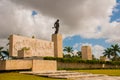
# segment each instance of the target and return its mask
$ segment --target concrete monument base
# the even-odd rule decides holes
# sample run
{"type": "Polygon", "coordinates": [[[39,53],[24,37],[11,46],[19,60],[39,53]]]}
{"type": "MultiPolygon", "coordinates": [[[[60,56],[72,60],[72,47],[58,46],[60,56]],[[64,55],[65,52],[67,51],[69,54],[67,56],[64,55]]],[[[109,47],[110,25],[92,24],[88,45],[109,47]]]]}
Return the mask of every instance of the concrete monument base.
{"type": "Polygon", "coordinates": [[[56,61],[44,60],[33,60],[32,71],[34,72],[47,71],[56,71],[57,69],[57,62],[56,61]]]}
{"type": "Polygon", "coordinates": [[[0,60],[0,65],[1,63],[0,68],[0,70],[25,70],[33,68],[31,67],[32,65],[32,60],[0,60]]]}
{"type": "Polygon", "coordinates": [[[52,36],[52,40],[54,43],[54,56],[57,57],[62,58],[63,56],[62,43],[62,35],[60,34],[53,34],[52,36]]]}
{"type": "Polygon", "coordinates": [[[0,60],[0,70],[31,70],[32,68],[32,72],[36,72],[40,71],[38,72],[42,71],[40,72],[47,71],[56,71],[57,69],[57,62],[55,61],[49,60],[51,61],[47,60],[41,60],[37,59],[39,60],[34,59],[32,60],[33,59],[29,60],[20,59],[18,60],[0,60]]]}

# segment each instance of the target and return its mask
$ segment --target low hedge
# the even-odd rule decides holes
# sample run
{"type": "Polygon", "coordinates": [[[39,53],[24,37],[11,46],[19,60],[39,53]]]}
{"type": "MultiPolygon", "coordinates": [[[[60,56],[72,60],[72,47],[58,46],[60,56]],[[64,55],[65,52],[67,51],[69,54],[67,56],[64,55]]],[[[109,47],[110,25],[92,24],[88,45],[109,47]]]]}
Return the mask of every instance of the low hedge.
{"type": "Polygon", "coordinates": [[[48,57],[44,57],[44,60],[57,60],[58,62],[71,63],[80,63],[93,64],[102,64],[115,65],[120,65],[120,62],[118,61],[114,62],[116,61],[107,61],[93,60],[82,60],[78,58],[62,58],[48,57]]]}

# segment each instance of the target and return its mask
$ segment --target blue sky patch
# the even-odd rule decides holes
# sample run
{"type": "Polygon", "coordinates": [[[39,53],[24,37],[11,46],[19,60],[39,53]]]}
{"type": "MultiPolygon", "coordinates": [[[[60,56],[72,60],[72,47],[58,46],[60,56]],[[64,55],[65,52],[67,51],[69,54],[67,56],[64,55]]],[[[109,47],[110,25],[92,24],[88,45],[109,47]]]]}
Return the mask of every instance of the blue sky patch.
{"type": "Polygon", "coordinates": [[[111,44],[105,42],[105,39],[100,39],[102,38],[98,39],[87,39],[83,38],[78,35],[72,37],[68,37],[63,40],[63,47],[67,46],[71,46],[72,47],[76,44],[80,44],[85,43],[92,44],[92,46],[96,45],[100,45],[104,47],[109,47],[111,44]]]}
{"type": "Polygon", "coordinates": [[[34,10],[32,12],[32,16],[34,16],[38,14],[38,12],[34,10]]]}
{"type": "Polygon", "coordinates": [[[120,22],[120,0],[117,0],[117,4],[114,8],[112,13],[114,14],[112,15],[111,16],[110,22],[111,22],[115,21],[120,22]]]}

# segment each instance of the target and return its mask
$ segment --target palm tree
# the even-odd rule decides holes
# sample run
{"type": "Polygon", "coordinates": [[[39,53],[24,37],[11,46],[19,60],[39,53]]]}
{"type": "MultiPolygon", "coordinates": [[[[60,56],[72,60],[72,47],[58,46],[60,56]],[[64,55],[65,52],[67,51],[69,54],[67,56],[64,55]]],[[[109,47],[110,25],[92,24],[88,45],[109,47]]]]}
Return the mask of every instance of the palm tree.
{"type": "Polygon", "coordinates": [[[104,50],[103,55],[109,59],[111,59],[112,53],[112,49],[110,48],[108,48],[104,50]]]}
{"type": "Polygon", "coordinates": [[[5,57],[8,56],[9,56],[9,55],[8,51],[3,50],[4,48],[5,47],[0,47],[0,56],[3,61],[5,57]]]}
{"type": "Polygon", "coordinates": [[[113,61],[114,59],[116,61],[118,57],[119,59],[120,48],[118,44],[114,44],[116,45],[111,45],[112,53],[113,57],[113,61]]]}
{"type": "Polygon", "coordinates": [[[63,51],[67,52],[68,53],[72,53],[73,55],[73,48],[68,46],[69,47],[64,47],[63,51]]]}
{"type": "Polygon", "coordinates": [[[92,54],[92,60],[99,60],[94,56],[96,55],[92,54]]]}
{"type": "Polygon", "coordinates": [[[1,50],[2,52],[3,47],[0,47],[0,57],[3,58],[2,54],[1,50]]]}
{"type": "Polygon", "coordinates": [[[116,45],[111,45],[111,47],[104,50],[103,54],[105,55],[103,56],[106,56],[110,59],[115,60],[115,61],[119,58],[120,48],[118,44],[114,44],[116,45]]]}
{"type": "Polygon", "coordinates": [[[77,53],[78,57],[82,58],[82,54],[81,51],[78,51],[77,53]]]}

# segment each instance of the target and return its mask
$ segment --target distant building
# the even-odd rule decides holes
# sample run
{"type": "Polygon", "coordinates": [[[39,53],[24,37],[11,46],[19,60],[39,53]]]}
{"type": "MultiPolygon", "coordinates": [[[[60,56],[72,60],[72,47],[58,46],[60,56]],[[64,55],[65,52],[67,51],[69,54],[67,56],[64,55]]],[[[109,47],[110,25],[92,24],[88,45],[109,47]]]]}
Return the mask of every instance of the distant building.
{"type": "Polygon", "coordinates": [[[85,60],[92,60],[92,51],[90,46],[82,46],[81,50],[82,52],[82,59],[85,60]]]}

